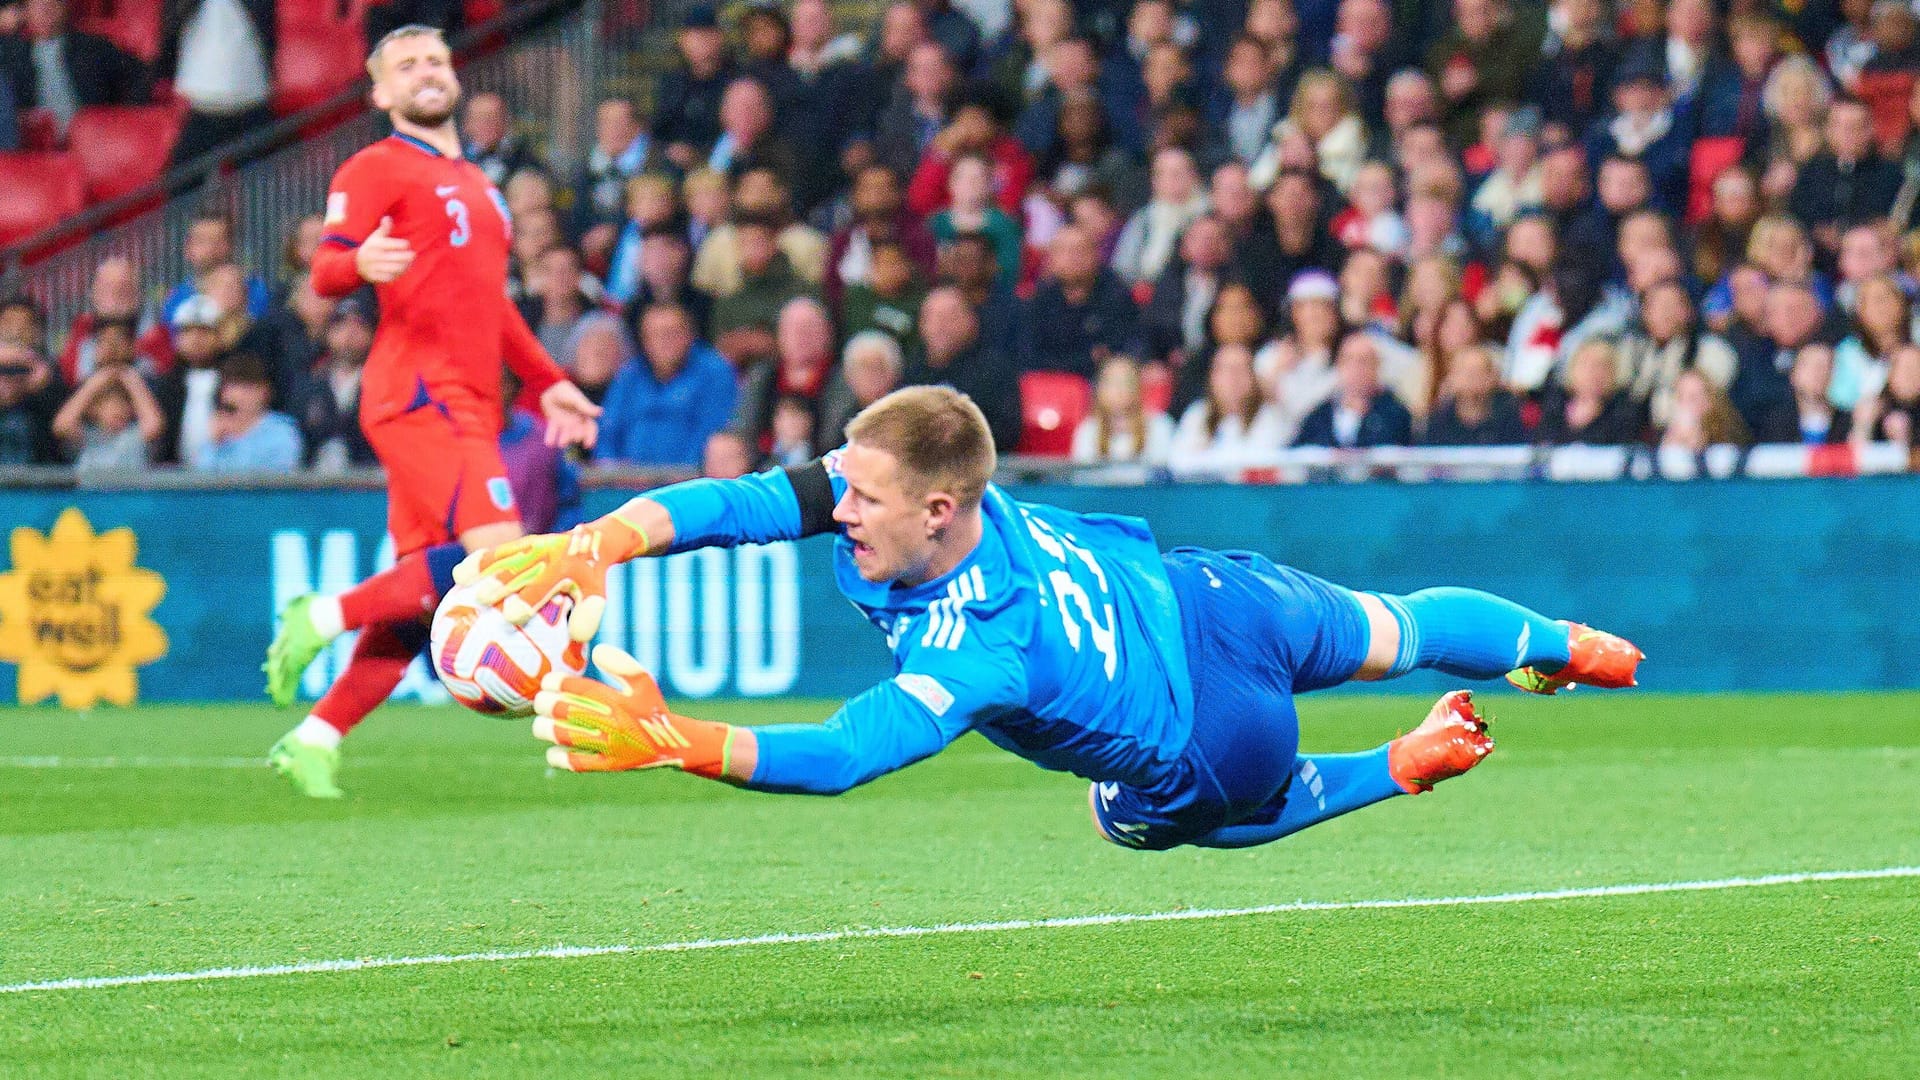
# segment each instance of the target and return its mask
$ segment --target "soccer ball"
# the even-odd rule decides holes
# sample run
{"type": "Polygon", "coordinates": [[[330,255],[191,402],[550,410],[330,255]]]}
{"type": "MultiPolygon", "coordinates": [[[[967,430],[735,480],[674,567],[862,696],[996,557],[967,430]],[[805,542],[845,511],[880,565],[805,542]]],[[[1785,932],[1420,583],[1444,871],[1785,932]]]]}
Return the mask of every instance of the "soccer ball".
{"type": "Polygon", "coordinates": [[[430,654],[437,674],[453,698],[479,713],[507,717],[528,716],[543,678],[552,670],[578,675],[586,668],[586,645],[571,640],[566,626],[572,600],[562,597],[549,602],[522,627],[515,627],[495,606],[478,603],[470,585],[449,591],[436,610],[430,633],[430,654]]]}

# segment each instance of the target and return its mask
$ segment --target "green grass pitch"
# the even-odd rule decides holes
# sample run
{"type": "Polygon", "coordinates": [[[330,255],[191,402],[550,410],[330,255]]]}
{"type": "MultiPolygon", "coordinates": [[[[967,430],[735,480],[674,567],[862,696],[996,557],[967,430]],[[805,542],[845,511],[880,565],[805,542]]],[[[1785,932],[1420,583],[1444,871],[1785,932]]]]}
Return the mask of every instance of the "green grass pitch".
{"type": "MultiPolygon", "coordinates": [[[[1475,774],[1252,851],[1133,853],[1097,841],[1087,822],[1084,783],[1031,768],[971,737],[933,760],[838,799],[760,796],[676,775],[550,776],[523,725],[449,709],[386,709],[348,743],[344,804],[306,803],[251,765],[291,719],[259,707],[0,711],[0,984],[346,959],[679,942],[741,936],[1413,897],[1443,898],[1804,872],[1920,866],[1920,695],[1657,697],[1587,692],[1550,700],[1490,697],[1501,749],[1475,774]]],[[[0,1077],[813,1076],[1920,1077],[1920,879],[1911,876],[1499,904],[1301,911],[1233,917],[449,964],[0,994],[0,1077]]],[[[1302,702],[1308,749],[1362,749],[1418,722],[1426,701],[1350,695],[1302,702]]],[[[762,722],[823,717],[823,702],[707,703],[692,713],[762,722]]]]}

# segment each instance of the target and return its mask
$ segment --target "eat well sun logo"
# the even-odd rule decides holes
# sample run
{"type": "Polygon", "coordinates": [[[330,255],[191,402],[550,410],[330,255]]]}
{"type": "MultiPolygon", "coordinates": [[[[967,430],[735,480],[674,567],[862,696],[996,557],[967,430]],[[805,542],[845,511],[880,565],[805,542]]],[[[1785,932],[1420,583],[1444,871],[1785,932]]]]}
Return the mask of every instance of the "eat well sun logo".
{"type": "Polygon", "coordinates": [[[0,575],[0,661],[17,665],[17,700],[26,705],[58,695],[62,707],[87,708],[101,701],[125,705],[137,699],[137,668],[165,655],[169,641],[151,615],[167,588],[161,574],[136,566],[137,542],[132,530],[124,527],[97,534],[80,509],[68,508],[46,535],[31,527],[16,527],[11,536],[11,571],[0,575]]]}

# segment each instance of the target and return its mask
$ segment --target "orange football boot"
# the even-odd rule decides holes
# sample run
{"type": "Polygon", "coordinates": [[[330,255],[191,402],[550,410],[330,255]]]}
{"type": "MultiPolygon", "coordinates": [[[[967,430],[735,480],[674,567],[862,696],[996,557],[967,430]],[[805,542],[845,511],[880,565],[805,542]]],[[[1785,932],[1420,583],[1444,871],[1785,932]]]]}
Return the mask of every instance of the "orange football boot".
{"type": "Polygon", "coordinates": [[[1435,783],[1468,772],[1495,749],[1495,745],[1487,730],[1492,719],[1480,716],[1473,705],[1471,690],[1450,691],[1441,697],[1418,728],[1389,742],[1388,761],[1390,774],[1410,795],[1430,791],[1435,783]]]}
{"type": "Polygon", "coordinates": [[[1642,651],[1624,638],[1577,623],[1567,622],[1571,660],[1562,668],[1550,675],[1530,666],[1507,673],[1507,681],[1518,688],[1534,694],[1552,695],[1575,684],[1617,689],[1637,686],[1637,667],[1644,658],[1642,651]]]}

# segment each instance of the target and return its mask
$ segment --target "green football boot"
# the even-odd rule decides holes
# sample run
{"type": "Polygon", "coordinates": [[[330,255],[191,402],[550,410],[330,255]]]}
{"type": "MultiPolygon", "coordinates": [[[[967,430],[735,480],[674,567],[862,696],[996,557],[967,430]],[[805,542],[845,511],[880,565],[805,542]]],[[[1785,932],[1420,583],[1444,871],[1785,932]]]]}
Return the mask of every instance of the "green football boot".
{"type": "Polygon", "coordinates": [[[268,764],[275,772],[284,777],[304,796],[320,799],[340,799],[344,794],[335,782],[341,756],[337,747],[329,748],[317,746],[297,739],[290,733],[278,741],[269,752],[268,764]]]}
{"type": "Polygon", "coordinates": [[[261,669],[267,676],[267,691],[275,706],[286,707],[293,703],[304,671],[329,643],[313,625],[310,610],[317,595],[307,594],[295,598],[286,605],[279,617],[277,630],[261,669]]]}

